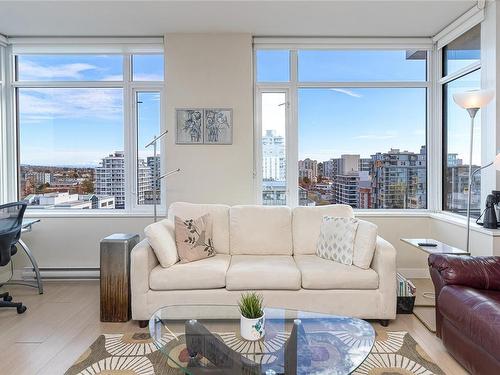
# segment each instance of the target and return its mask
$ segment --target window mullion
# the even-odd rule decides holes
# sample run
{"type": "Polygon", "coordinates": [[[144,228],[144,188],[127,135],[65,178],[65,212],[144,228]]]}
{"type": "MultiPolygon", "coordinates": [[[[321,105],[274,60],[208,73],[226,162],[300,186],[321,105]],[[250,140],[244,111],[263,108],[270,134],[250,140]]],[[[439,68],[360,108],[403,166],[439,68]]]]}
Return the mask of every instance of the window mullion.
{"type": "Polygon", "coordinates": [[[288,205],[294,207],[299,205],[298,178],[298,150],[299,146],[298,133],[298,103],[297,99],[298,91],[298,54],[296,49],[290,51],[290,76],[291,82],[290,89],[287,93],[287,97],[288,101],[286,114],[287,114],[286,145],[287,165],[287,191],[288,205]]]}
{"type": "Polygon", "coordinates": [[[124,136],[125,190],[125,209],[128,213],[134,211],[136,198],[136,167],[134,161],[135,160],[134,156],[136,152],[136,135],[134,129],[134,118],[133,114],[134,108],[134,102],[133,91],[131,83],[132,80],[131,75],[131,62],[132,56],[129,54],[125,54],[123,60],[123,70],[124,86],[123,90],[124,116],[123,122],[124,126],[124,136]]]}

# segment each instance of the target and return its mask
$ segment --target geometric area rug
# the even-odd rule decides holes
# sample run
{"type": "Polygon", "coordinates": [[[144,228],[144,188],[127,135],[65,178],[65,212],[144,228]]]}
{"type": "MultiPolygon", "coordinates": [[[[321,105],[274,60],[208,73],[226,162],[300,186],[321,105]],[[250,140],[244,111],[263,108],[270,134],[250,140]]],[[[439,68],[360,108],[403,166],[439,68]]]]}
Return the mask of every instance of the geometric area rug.
{"type": "MultiPolygon", "coordinates": [[[[99,374],[128,375],[178,375],[183,374],[176,363],[170,360],[158,350],[147,332],[124,334],[108,334],[102,335],[88,348],[64,375],[95,375],[99,374]]],[[[364,362],[352,373],[360,375],[394,375],[401,374],[408,375],[412,374],[423,375],[441,375],[445,373],[440,369],[407,332],[403,331],[390,331],[379,329],[376,332],[376,340],[371,352],[364,362]]],[[[173,358],[181,365],[187,364],[188,355],[182,335],[178,335],[177,340],[165,341],[165,347],[173,358]]],[[[330,360],[328,348],[321,348],[326,361],[330,360]]]]}

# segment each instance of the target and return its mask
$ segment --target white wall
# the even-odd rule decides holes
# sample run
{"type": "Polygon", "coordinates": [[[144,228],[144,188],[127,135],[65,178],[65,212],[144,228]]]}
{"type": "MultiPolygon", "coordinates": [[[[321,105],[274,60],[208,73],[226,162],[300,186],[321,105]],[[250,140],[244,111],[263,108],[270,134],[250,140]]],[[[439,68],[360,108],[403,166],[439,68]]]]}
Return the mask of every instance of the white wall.
{"type": "Polygon", "coordinates": [[[166,112],[169,134],[167,138],[166,160],[167,170],[181,168],[181,173],[168,179],[168,203],[176,201],[188,201],[202,203],[248,204],[254,202],[253,159],[253,115],[252,38],[250,34],[166,34],[165,39],[166,71],[166,112]],[[208,107],[233,108],[233,145],[175,145],[175,109],[187,107],[201,108],[208,107]]]}
{"type": "MultiPolygon", "coordinates": [[[[153,222],[151,217],[116,217],[65,217],[45,217],[33,226],[32,232],[23,234],[22,238],[31,249],[40,267],[56,267],[65,268],[69,267],[80,268],[99,268],[99,241],[112,233],[135,233],[140,234],[142,239],[144,227],[153,222]]],[[[23,251],[19,251],[14,257],[14,268],[19,269],[30,264],[23,251]]],[[[0,272],[0,280],[5,280],[5,274],[11,272],[5,266],[0,272]]]]}

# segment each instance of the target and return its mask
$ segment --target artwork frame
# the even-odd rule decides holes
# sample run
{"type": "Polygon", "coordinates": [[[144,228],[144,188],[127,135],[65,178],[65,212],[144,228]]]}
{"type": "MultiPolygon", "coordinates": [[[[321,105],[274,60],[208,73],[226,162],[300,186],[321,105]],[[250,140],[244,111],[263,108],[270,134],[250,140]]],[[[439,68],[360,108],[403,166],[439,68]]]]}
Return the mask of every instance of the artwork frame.
{"type": "Polygon", "coordinates": [[[176,133],[175,138],[177,144],[191,145],[192,144],[203,144],[204,136],[204,123],[203,125],[204,111],[202,108],[178,108],[176,111],[176,133]]]}
{"type": "Polygon", "coordinates": [[[229,145],[233,144],[233,108],[197,108],[191,107],[189,108],[175,108],[175,143],[179,145],[194,145],[198,144],[213,145],[229,145]]]}
{"type": "Polygon", "coordinates": [[[211,145],[231,145],[233,142],[233,108],[206,108],[203,113],[204,127],[204,144],[211,145]]]}

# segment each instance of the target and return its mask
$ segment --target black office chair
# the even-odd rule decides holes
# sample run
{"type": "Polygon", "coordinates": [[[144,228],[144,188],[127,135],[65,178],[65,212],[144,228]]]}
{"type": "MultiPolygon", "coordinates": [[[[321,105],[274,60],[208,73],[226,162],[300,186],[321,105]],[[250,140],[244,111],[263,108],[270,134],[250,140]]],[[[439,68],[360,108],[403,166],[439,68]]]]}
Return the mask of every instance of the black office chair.
{"type": "MultiPolygon", "coordinates": [[[[6,266],[11,260],[11,256],[17,252],[16,244],[20,237],[21,233],[23,216],[27,206],[27,203],[23,202],[15,202],[0,206],[0,266],[6,266]]],[[[21,302],[12,302],[12,296],[7,292],[3,293],[0,293],[0,298],[4,298],[0,303],[0,307],[16,307],[18,315],[25,312],[27,308],[21,302]]]]}

